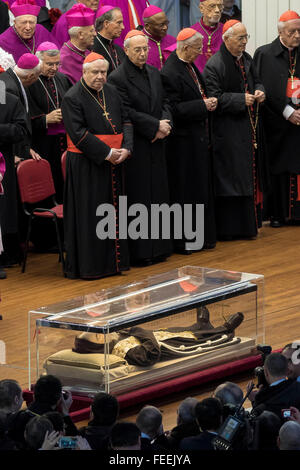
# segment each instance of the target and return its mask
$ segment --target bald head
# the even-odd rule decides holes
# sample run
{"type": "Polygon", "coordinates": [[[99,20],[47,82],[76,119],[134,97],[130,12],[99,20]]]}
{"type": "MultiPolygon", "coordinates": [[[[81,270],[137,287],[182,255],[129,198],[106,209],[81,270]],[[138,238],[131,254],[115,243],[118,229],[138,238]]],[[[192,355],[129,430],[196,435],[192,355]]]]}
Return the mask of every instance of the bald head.
{"type": "Polygon", "coordinates": [[[278,446],[280,450],[300,450],[300,425],[297,423],[292,421],[288,421],[280,428],[278,440],[278,446]]]}

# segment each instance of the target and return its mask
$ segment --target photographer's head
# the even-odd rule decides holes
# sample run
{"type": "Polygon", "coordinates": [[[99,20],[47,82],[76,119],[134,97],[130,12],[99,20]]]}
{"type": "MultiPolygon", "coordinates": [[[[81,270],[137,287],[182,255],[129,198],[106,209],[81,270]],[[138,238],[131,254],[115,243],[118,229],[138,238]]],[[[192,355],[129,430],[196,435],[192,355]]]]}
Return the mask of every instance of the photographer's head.
{"type": "Polygon", "coordinates": [[[298,377],[300,382],[300,362],[299,358],[300,352],[300,341],[298,340],[288,344],[284,346],[283,350],[282,351],[282,355],[287,359],[288,363],[288,370],[287,374],[288,378],[293,379],[298,379],[298,377]]]}
{"type": "Polygon", "coordinates": [[[300,425],[293,421],[289,421],[285,423],[280,429],[278,438],[277,443],[280,450],[300,450],[300,425]]]}
{"type": "Polygon", "coordinates": [[[36,383],[34,389],[34,398],[37,403],[50,405],[54,410],[61,398],[62,390],[62,385],[59,379],[52,375],[46,375],[40,377],[36,383]]]}
{"type": "Polygon", "coordinates": [[[112,395],[108,394],[104,392],[98,392],[94,397],[91,407],[91,423],[95,425],[112,426],[116,421],[118,417],[119,411],[119,404],[117,399],[112,395]]]}
{"type": "Polygon", "coordinates": [[[179,406],[177,412],[177,424],[179,425],[185,423],[191,423],[195,422],[195,411],[196,405],[200,402],[195,398],[191,397],[187,397],[179,406]]]}
{"type": "Polygon", "coordinates": [[[288,371],[288,362],[286,358],[283,354],[279,353],[271,353],[266,359],[264,365],[264,370],[267,383],[270,385],[280,380],[286,379],[288,371]]]}
{"type": "Polygon", "coordinates": [[[237,385],[234,383],[230,382],[226,382],[222,384],[221,384],[215,389],[214,393],[214,397],[219,399],[223,405],[229,404],[235,406],[239,406],[243,400],[243,392],[241,388],[237,385]]]}
{"type": "Polygon", "coordinates": [[[217,432],[222,422],[223,406],[217,398],[206,398],[197,404],[195,410],[196,420],[201,431],[210,431],[217,432]]]}

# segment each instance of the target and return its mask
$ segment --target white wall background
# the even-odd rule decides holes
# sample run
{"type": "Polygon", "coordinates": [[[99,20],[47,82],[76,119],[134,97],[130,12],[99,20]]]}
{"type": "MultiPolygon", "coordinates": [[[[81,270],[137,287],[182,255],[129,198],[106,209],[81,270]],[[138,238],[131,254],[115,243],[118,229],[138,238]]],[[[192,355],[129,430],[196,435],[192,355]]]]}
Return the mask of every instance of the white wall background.
{"type": "Polygon", "coordinates": [[[277,22],[282,13],[289,9],[296,11],[300,16],[300,0],[242,0],[242,11],[243,23],[245,24],[250,35],[247,50],[252,56],[257,47],[272,42],[277,36],[277,22]]]}

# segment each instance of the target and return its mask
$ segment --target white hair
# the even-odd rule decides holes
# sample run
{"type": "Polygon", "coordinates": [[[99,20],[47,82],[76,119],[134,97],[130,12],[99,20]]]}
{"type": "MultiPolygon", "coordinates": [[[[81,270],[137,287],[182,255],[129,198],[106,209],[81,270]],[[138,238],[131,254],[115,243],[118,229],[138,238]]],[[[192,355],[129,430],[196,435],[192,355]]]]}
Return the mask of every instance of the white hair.
{"type": "Polygon", "coordinates": [[[233,36],[234,30],[233,32],[234,27],[238,26],[239,25],[243,23],[240,22],[235,24],[231,27],[223,34],[222,38],[223,40],[231,36],[233,36]]]}
{"type": "Polygon", "coordinates": [[[9,68],[14,68],[15,64],[16,66],[13,56],[1,48],[0,49],[0,65],[5,71],[9,68]]]}
{"type": "Polygon", "coordinates": [[[82,28],[83,27],[78,26],[74,26],[69,29],[68,28],[68,33],[70,37],[77,37],[82,28]]]}
{"type": "Polygon", "coordinates": [[[185,45],[189,45],[191,44],[198,39],[202,39],[203,41],[203,36],[201,33],[197,32],[192,36],[184,40],[177,41],[177,48],[178,50],[182,50],[185,45]]]}
{"type": "Polygon", "coordinates": [[[291,22],[292,21],[299,20],[295,18],[296,19],[292,19],[284,22],[283,21],[279,21],[278,24],[278,31],[280,32],[286,27],[287,23],[291,22]]]}
{"type": "Polygon", "coordinates": [[[16,65],[15,64],[14,70],[16,74],[20,77],[25,77],[28,75],[33,73],[36,74],[40,72],[40,61],[39,64],[35,67],[31,69],[24,69],[20,68],[16,65]]]}
{"type": "Polygon", "coordinates": [[[35,55],[40,59],[38,60],[43,60],[43,57],[45,53],[51,57],[55,57],[61,52],[57,49],[58,50],[50,49],[52,50],[41,51],[37,51],[35,55]]]}
{"type": "Polygon", "coordinates": [[[105,63],[107,67],[107,71],[109,67],[109,62],[105,59],[98,59],[92,62],[84,63],[83,66],[83,71],[85,71],[92,65],[101,61],[105,63]]]}
{"type": "MultiPolygon", "coordinates": [[[[124,48],[129,48],[130,46],[130,40],[134,37],[135,37],[137,36],[133,36],[133,37],[129,38],[124,41],[124,48]]],[[[146,39],[148,45],[148,38],[145,34],[144,38],[146,39]]]]}

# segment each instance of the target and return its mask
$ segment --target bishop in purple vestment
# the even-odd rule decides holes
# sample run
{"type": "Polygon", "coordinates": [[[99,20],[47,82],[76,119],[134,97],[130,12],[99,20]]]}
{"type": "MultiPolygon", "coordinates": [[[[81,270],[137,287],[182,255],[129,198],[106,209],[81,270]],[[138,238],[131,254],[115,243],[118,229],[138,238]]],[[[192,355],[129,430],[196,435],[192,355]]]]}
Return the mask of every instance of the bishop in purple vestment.
{"type": "Polygon", "coordinates": [[[144,32],[148,38],[149,53],[148,55],[147,64],[154,66],[159,70],[162,68],[167,58],[165,49],[177,41],[174,37],[167,34],[169,21],[164,11],[156,6],[152,5],[143,11],[144,32]]]}
{"type": "Polygon", "coordinates": [[[16,0],[11,6],[11,10],[15,17],[14,25],[10,27],[0,35],[0,47],[13,56],[16,63],[23,54],[28,53],[35,54],[37,47],[44,41],[55,42],[51,33],[41,25],[37,24],[37,17],[41,7],[37,5],[34,0],[16,0]]]}
{"type": "Polygon", "coordinates": [[[61,65],[60,66],[59,71],[67,76],[74,85],[82,76],[82,65],[86,56],[90,53],[89,49],[93,46],[94,38],[96,34],[94,26],[94,11],[86,7],[82,4],[75,4],[66,14],[69,36],[70,34],[70,40],[65,43],[61,49],[60,60],[61,65]]]}
{"type": "MultiPolygon", "coordinates": [[[[67,17],[68,11],[61,15],[60,17],[53,27],[52,33],[56,40],[56,41],[60,48],[62,47],[64,43],[69,41],[70,39],[68,32],[68,26],[67,17]]],[[[76,3],[84,5],[92,10],[96,13],[101,4],[101,0],[87,0],[80,0],[76,3]]],[[[96,17],[95,15],[94,21],[95,23],[96,17]]]]}
{"type": "Polygon", "coordinates": [[[203,37],[203,52],[194,62],[202,74],[202,72],[207,62],[211,56],[218,52],[223,41],[222,36],[223,25],[220,21],[222,12],[224,7],[222,0],[200,0],[199,8],[203,16],[200,21],[193,25],[191,27],[200,33],[203,37]]]}

